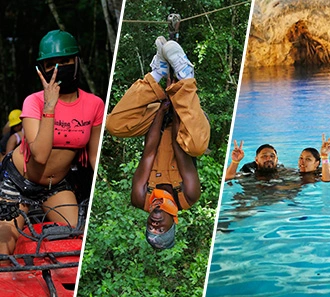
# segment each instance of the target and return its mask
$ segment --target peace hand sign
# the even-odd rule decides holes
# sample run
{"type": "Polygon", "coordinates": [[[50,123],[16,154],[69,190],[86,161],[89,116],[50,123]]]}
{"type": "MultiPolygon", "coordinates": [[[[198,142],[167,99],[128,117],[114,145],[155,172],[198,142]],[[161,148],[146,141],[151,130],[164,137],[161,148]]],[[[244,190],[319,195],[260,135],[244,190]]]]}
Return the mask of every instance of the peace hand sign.
{"type": "Polygon", "coordinates": [[[330,151],[330,139],[329,137],[327,141],[324,133],[322,135],[322,141],[321,152],[321,156],[328,156],[328,155],[330,151]]]}
{"type": "Polygon", "coordinates": [[[241,141],[239,147],[236,140],[234,140],[234,151],[233,149],[231,157],[233,161],[239,162],[244,158],[243,143],[245,142],[241,141]]]}
{"type": "Polygon", "coordinates": [[[56,63],[56,66],[54,70],[54,72],[49,83],[46,81],[40,70],[39,70],[37,66],[36,68],[44,89],[44,110],[42,110],[46,113],[53,113],[59,97],[60,85],[61,81],[55,82],[56,77],[58,70],[58,66],[56,63]]]}

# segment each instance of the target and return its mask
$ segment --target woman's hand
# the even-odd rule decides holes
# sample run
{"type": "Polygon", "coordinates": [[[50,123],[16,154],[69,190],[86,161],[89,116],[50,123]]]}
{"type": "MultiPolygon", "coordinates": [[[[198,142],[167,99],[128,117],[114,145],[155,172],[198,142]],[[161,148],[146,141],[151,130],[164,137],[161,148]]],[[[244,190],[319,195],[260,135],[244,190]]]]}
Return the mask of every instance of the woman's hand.
{"type": "Polygon", "coordinates": [[[57,67],[59,66],[57,64],[54,70],[54,72],[49,83],[48,84],[44,77],[40,71],[37,66],[36,68],[44,89],[44,110],[43,108],[44,113],[54,113],[55,107],[57,103],[59,97],[60,85],[61,81],[55,82],[56,76],[58,71],[57,67]]]}
{"type": "Polygon", "coordinates": [[[324,133],[322,135],[322,144],[320,152],[321,153],[321,157],[324,156],[322,157],[327,157],[330,151],[330,139],[329,137],[327,141],[324,133]]]}

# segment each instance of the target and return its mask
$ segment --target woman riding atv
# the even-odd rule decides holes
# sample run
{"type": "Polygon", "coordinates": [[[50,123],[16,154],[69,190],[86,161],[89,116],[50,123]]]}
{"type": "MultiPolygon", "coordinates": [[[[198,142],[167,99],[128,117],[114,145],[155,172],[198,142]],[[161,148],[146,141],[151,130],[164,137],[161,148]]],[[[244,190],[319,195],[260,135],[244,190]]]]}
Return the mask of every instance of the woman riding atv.
{"type": "Polygon", "coordinates": [[[55,30],[47,33],[42,39],[40,43],[36,69],[43,86],[43,90],[32,94],[24,100],[21,117],[24,131],[24,137],[20,146],[8,154],[3,161],[0,177],[0,254],[13,254],[19,234],[14,222],[15,218],[19,228],[23,228],[24,222],[23,216],[19,215],[18,207],[27,213],[30,205],[40,204],[47,215],[48,220],[76,226],[78,217],[78,211],[77,200],[72,187],[67,178],[74,160],[78,159],[83,166],[87,166],[88,161],[94,170],[104,111],[104,103],[101,98],[86,92],[78,87],[80,59],[78,46],[74,37],[65,31],[55,30]],[[60,205],[67,205],[59,208],[55,208],[60,205]]]}

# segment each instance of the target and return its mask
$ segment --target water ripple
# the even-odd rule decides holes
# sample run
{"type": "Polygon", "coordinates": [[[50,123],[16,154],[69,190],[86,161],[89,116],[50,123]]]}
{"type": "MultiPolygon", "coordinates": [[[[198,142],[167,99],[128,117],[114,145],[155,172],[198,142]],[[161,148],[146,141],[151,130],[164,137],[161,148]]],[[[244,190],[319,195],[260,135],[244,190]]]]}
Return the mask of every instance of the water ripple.
{"type": "MultiPolygon", "coordinates": [[[[284,184],[282,179],[272,180],[272,184],[262,183],[247,183],[247,177],[242,177],[225,184],[211,263],[206,297],[253,297],[293,297],[330,296],[330,183],[318,182],[303,184],[290,190],[280,190],[275,186],[284,184]]],[[[278,76],[273,81],[261,73],[259,80],[250,81],[241,86],[243,91],[238,104],[233,139],[244,140],[245,162],[254,160],[255,150],[261,143],[270,143],[277,148],[279,159],[286,167],[297,168],[297,160],[303,147],[320,147],[322,133],[329,130],[329,108],[320,108],[329,104],[329,69],[323,69],[321,74],[307,74],[300,78],[298,74],[293,78],[287,77],[283,80],[278,76]]],[[[294,177],[291,182],[298,182],[294,177]]]]}

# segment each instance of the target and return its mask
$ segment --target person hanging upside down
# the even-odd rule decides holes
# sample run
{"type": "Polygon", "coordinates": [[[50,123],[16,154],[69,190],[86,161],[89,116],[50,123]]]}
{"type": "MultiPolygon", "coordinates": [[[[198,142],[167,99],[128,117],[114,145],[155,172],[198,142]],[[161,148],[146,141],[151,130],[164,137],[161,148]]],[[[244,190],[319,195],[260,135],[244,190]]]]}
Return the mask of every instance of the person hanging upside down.
{"type": "Polygon", "coordinates": [[[181,47],[176,41],[167,41],[162,35],[156,39],[157,52],[150,65],[153,71],[145,75],[144,79],[139,79],[132,85],[107,117],[106,127],[112,136],[127,137],[145,136],[144,150],[138,166],[133,177],[131,195],[131,201],[132,205],[149,213],[146,230],[146,238],[149,244],[157,249],[164,249],[173,247],[175,242],[175,227],[178,222],[178,210],[188,209],[198,201],[201,195],[200,182],[196,166],[195,157],[202,155],[207,149],[210,137],[210,126],[207,118],[200,105],[194,73],[194,68],[181,47]],[[168,80],[166,91],[159,84],[161,79],[168,76],[170,65],[173,69],[177,79],[168,80]]]}

